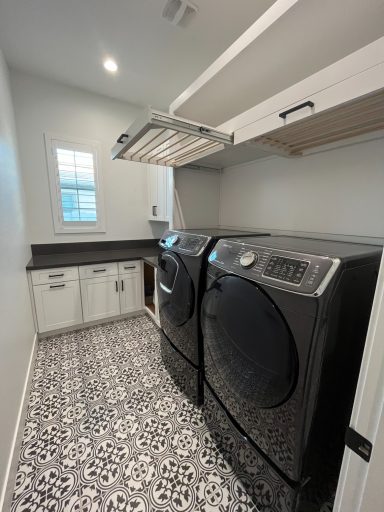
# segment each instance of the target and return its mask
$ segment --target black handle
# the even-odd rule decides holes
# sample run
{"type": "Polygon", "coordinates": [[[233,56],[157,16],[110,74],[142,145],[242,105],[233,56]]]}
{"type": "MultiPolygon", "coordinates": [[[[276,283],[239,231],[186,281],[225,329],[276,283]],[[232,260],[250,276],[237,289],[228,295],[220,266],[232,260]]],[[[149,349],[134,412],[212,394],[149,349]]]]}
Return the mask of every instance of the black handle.
{"type": "Polygon", "coordinates": [[[58,285],[50,285],[50,288],[58,288],[65,287],[65,284],[62,284],[58,285]]]}
{"type": "Polygon", "coordinates": [[[152,206],[152,214],[153,216],[157,216],[157,206],[152,206]]]}
{"type": "Polygon", "coordinates": [[[135,269],[136,268],[135,264],[134,266],[124,266],[124,269],[135,269]]]}
{"type": "Polygon", "coordinates": [[[129,138],[129,135],[128,135],[124,133],[122,133],[119,137],[116,142],[118,143],[122,143],[124,142],[124,138],[129,138]]]}
{"type": "Polygon", "coordinates": [[[103,272],[107,271],[106,270],[105,268],[103,269],[97,269],[93,270],[94,273],[103,272]]]}
{"type": "Polygon", "coordinates": [[[118,291],[118,281],[115,281],[115,287],[117,293],[118,291]]]}
{"type": "Polygon", "coordinates": [[[122,291],[124,291],[124,282],[122,279],[121,283],[122,291]]]}
{"type": "Polygon", "coordinates": [[[63,277],[64,275],[64,273],[60,273],[62,274],[49,274],[49,278],[59,277],[63,277]]]}
{"type": "Polygon", "coordinates": [[[314,103],[311,101],[307,101],[294,107],[279,114],[279,117],[285,119],[289,114],[294,112],[305,107],[309,107],[312,108],[314,107],[314,103]]]}

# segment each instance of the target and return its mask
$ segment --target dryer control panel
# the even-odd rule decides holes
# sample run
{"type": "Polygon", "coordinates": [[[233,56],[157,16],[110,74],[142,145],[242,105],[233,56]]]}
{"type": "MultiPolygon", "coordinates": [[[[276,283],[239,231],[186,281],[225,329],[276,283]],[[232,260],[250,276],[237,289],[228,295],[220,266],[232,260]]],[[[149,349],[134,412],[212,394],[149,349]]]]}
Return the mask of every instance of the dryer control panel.
{"type": "Polygon", "coordinates": [[[252,245],[234,240],[220,240],[210,254],[208,259],[211,264],[229,272],[242,276],[246,278],[278,288],[289,290],[298,293],[319,296],[324,290],[334,274],[340,263],[340,259],[300,253],[273,248],[252,245]]]}
{"type": "Polygon", "coordinates": [[[164,234],[159,243],[162,248],[173,251],[178,253],[185,254],[192,256],[200,256],[210,240],[208,236],[172,230],[167,230],[164,234]]]}

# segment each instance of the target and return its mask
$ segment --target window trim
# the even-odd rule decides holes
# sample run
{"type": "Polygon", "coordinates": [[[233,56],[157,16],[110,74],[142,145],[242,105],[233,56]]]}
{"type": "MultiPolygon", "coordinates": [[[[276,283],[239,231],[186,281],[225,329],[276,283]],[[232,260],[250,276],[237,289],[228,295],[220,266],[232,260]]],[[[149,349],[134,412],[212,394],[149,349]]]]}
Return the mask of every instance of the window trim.
{"type": "Polygon", "coordinates": [[[105,212],[103,188],[103,180],[100,162],[100,144],[98,141],[62,135],[55,133],[45,132],[44,137],[49,184],[51,208],[54,228],[54,232],[57,234],[95,233],[96,232],[102,233],[106,232],[105,223],[105,212]],[[94,154],[95,160],[96,211],[97,213],[97,221],[93,222],[89,221],[68,223],[63,221],[60,187],[58,179],[58,175],[57,162],[55,152],[57,142],[72,148],[78,148],[83,151],[91,150],[94,154]]]}

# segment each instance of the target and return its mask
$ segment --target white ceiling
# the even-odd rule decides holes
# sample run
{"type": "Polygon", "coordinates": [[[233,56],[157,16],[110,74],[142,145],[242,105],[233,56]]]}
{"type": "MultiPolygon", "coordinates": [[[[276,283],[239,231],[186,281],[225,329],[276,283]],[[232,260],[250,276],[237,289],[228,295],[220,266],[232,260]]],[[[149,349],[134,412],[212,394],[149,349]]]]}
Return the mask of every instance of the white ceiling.
{"type": "Polygon", "coordinates": [[[161,14],[167,0],[0,0],[0,46],[8,62],[12,66],[65,83],[141,105],[149,104],[156,108],[164,109],[250,25],[273,4],[275,0],[243,0],[239,2],[231,0],[193,0],[200,10],[186,28],[177,27],[162,19],[161,14]],[[119,71],[115,76],[107,74],[102,66],[102,59],[109,55],[114,57],[119,65],[119,71]]]}

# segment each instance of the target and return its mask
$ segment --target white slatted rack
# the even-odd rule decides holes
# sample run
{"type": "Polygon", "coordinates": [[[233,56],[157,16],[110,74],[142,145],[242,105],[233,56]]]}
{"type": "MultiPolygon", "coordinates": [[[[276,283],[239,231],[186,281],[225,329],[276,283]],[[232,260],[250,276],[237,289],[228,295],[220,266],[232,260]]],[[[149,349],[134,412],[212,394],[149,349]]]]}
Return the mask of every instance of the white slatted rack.
{"type": "Polygon", "coordinates": [[[137,120],[120,136],[112,150],[112,159],[123,159],[173,167],[179,167],[197,159],[206,156],[222,149],[227,145],[233,145],[233,134],[221,132],[211,127],[198,124],[184,119],[147,108],[137,120]]]}

